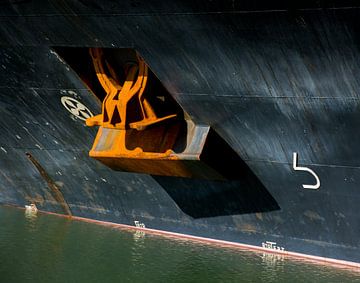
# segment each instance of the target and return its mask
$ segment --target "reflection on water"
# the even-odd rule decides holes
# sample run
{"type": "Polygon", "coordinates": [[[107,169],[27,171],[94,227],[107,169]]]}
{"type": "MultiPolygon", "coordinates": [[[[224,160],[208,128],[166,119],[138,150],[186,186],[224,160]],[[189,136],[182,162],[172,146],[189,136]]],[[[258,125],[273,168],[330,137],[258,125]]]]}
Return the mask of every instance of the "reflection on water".
{"type": "Polygon", "coordinates": [[[136,231],[134,231],[133,234],[134,242],[144,242],[145,236],[146,235],[144,231],[138,230],[136,231]]]}
{"type": "Polygon", "coordinates": [[[284,255],[275,254],[269,253],[263,253],[261,257],[262,261],[261,262],[263,268],[261,272],[261,276],[265,282],[276,282],[277,274],[279,273],[283,273],[284,271],[284,265],[285,259],[284,255]]]}
{"type": "Polygon", "coordinates": [[[262,253],[257,253],[196,243],[186,240],[173,239],[150,235],[142,231],[131,232],[89,223],[75,221],[50,215],[39,214],[33,215],[24,214],[23,210],[5,207],[0,207],[0,282],[161,282],[296,282],[360,282],[360,271],[341,269],[323,265],[317,265],[298,260],[291,260],[281,255],[262,253]]]}
{"type": "Polygon", "coordinates": [[[25,214],[27,229],[29,231],[35,231],[36,229],[36,223],[37,213],[31,212],[33,211],[25,210],[25,214]]]}

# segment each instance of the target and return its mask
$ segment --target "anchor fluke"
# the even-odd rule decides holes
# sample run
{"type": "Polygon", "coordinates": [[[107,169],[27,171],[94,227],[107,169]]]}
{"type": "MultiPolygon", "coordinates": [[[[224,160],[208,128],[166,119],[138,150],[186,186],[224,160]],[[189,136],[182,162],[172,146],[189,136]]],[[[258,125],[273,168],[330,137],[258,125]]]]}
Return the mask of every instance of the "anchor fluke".
{"type": "Polygon", "coordinates": [[[160,175],[195,178],[218,179],[236,178],[238,174],[233,172],[237,165],[230,162],[236,154],[223,140],[206,125],[197,125],[189,119],[185,119],[185,115],[183,111],[170,96],[166,97],[161,92],[158,99],[155,93],[147,90],[149,70],[143,59],[137,53],[134,60],[130,60],[122,67],[121,74],[118,74],[119,68],[114,68],[108,61],[102,49],[96,48],[90,48],[90,54],[97,78],[101,86],[107,94],[102,103],[102,113],[86,120],[86,126],[100,126],[89,155],[115,170],[160,175]]]}

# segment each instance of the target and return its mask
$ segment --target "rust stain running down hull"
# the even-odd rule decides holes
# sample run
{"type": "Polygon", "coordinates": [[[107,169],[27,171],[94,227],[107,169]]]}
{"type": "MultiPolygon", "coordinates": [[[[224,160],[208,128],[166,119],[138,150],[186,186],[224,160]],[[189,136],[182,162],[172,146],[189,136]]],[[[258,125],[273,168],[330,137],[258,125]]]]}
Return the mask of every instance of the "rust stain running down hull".
{"type": "Polygon", "coordinates": [[[54,198],[62,207],[65,214],[71,217],[72,215],[71,211],[61,191],[55,183],[50,177],[45,170],[40,164],[30,153],[26,153],[26,155],[38,171],[41,176],[46,182],[50,190],[51,194],[54,198]]]}

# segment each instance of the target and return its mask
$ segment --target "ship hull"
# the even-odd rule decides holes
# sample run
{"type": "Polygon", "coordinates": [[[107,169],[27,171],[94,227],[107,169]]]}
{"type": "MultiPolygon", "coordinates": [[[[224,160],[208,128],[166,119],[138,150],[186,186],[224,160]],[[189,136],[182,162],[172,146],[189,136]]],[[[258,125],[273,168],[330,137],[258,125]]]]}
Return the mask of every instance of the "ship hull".
{"type": "Polygon", "coordinates": [[[133,7],[129,4],[109,10],[90,1],[87,5],[75,2],[68,6],[53,3],[38,7],[25,3],[5,3],[0,14],[0,203],[22,206],[33,202],[41,210],[118,223],[129,225],[144,224],[147,228],[262,247],[268,242],[276,243],[272,247],[298,253],[360,263],[360,216],[357,212],[360,201],[360,154],[357,147],[360,142],[359,49],[359,9],[301,9],[256,11],[224,4],[202,7],[175,2],[172,7],[161,5],[133,7]],[[216,181],[115,172],[87,156],[96,134],[96,129],[86,127],[83,121],[67,111],[61,102],[63,97],[70,97],[84,105],[95,115],[101,112],[101,103],[57,52],[55,47],[78,47],[135,48],[176,101],[196,124],[210,126],[242,159],[254,176],[244,176],[246,180],[216,181]],[[304,189],[303,184],[312,184],[316,181],[310,173],[294,171],[293,152],[298,154],[298,164],[313,170],[321,181],[320,189],[304,189]]]}

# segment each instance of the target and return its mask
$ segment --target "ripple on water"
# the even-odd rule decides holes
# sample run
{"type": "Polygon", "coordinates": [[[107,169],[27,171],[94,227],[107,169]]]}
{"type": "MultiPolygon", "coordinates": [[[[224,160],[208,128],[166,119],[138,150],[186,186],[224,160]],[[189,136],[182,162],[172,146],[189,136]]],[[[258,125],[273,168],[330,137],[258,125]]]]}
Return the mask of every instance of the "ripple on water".
{"type": "Polygon", "coordinates": [[[181,239],[167,238],[159,236],[146,234],[141,231],[131,232],[96,224],[69,220],[52,215],[38,214],[34,216],[25,215],[23,210],[0,206],[0,282],[158,282],[303,282],[360,282],[360,272],[286,258],[281,255],[245,251],[239,249],[219,247],[181,239]]]}

